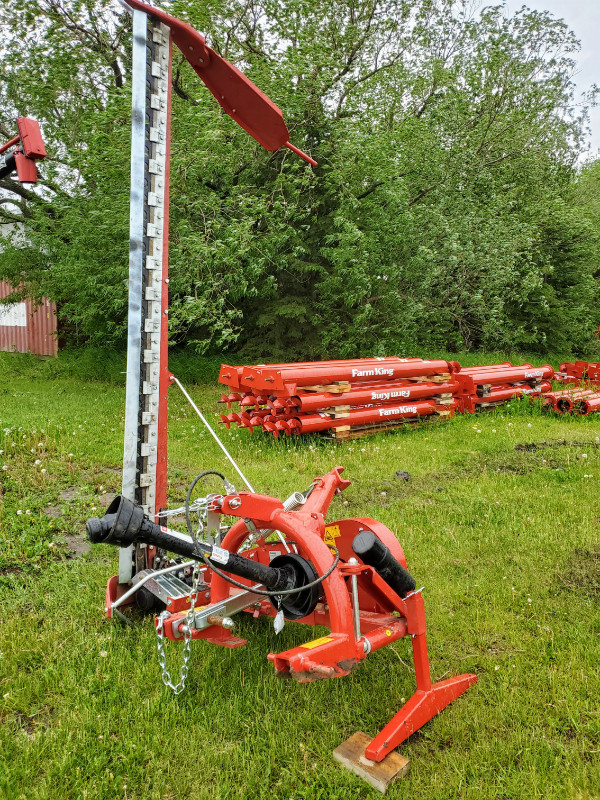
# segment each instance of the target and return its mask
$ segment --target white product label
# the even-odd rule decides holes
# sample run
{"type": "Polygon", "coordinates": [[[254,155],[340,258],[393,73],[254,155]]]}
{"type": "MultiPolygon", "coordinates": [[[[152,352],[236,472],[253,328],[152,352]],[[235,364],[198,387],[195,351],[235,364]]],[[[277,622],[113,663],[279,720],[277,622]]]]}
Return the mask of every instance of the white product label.
{"type": "Polygon", "coordinates": [[[227,565],[229,558],[229,551],[219,547],[213,545],[210,559],[223,565],[227,565]]]}

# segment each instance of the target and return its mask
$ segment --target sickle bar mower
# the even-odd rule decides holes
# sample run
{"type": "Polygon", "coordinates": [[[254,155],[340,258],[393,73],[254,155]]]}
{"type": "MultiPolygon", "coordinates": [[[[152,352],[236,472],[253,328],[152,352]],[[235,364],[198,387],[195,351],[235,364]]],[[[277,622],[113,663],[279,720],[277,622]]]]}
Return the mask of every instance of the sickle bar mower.
{"type": "MultiPolygon", "coordinates": [[[[340,466],[285,501],[256,493],[205,418],[168,367],[168,258],[170,107],[172,80],[172,46],[176,45],[228,115],[269,151],[286,147],[315,165],[313,160],[291,145],[281,111],[255,85],[207,45],[203,37],[187,24],[138,0],[121,0],[133,13],[131,186],[127,380],[122,495],[111,504],[103,518],[90,518],[87,525],[90,541],[119,547],[119,572],[107,582],[106,615],[124,617],[120,609],[135,602],[142,610],[163,609],[155,623],[163,682],[179,694],[185,686],[192,638],[235,649],[246,642],[232,633],[235,613],[272,617],[278,633],[286,620],[328,627],[330,634],[286,651],[268,654],[278,675],[306,682],[347,675],[371,652],[408,635],[411,639],[416,678],[416,693],[375,739],[366,741],[350,767],[364,776],[365,762],[371,772],[387,759],[386,784],[394,772],[387,755],[477,680],[473,674],[432,684],[428,662],[423,597],[407,571],[403,551],[392,532],[375,520],[360,517],[324,524],[331,498],[348,486],[340,466]],[[184,509],[166,510],[167,388],[177,384],[249,490],[240,493],[218,472],[201,473],[190,485],[184,509]],[[180,682],[173,686],[164,661],[164,638],[184,643],[180,682]],[[224,480],[224,492],[189,501],[198,481],[210,473],[224,480]],[[188,534],[163,525],[166,517],[185,512],[188,534]],[[196,533],[191,521],[192,511],[197,517],[196,533]]],[[[366,385],[383,380],[390,386],[409,375],[432,381],[442,370],[445,383],[459,367],[453,363],[391,358],[294,365],[223,367],[221,380],[230,388],[224,403],[241,403],[240,411],[227,415],[227,423],[265,426],[291,420],[291,414],[271,403],[275,398],[303,396],[326,377],[334,382],[331,395],[347,390],[350,378],[366,385]]],[[[415,403],[431,414],[431,404],[415,396],[415,403]]]]}
{"type": "MultiPolygon", "coordinates": [[[[369,518],[341,519],[326,525],[325,516],[333,495],[344,490],[351,483],[340,476],[344,468],[338,467],[315,481],[307,492],[296,498],[294,511],[276,498],[245,492],[210,497],[209,512],[238,518],[215,546],[153,523],[140,507],[121,497],[114,500],[103,519],[91,518],[86,525],[91,542],[127,546],[138,542],[168,550],[203,564],[202,607],[190,616],[189,609],[161,614],[161,626],[166,638],[183,641],[188,626],[192,637],[228,647],[241,647],[246,641],[232,635],[232,615],[244,609],[255,617],[283,615],[288,620],[328,627],[331,633],[284,652],[268,654],[277,675],[306,682],[349,675],[369,653],[410,635],[417,684],[415,694],[368,745],[363,756],[376,764],[478,680],[474,674],[465,674],[432,684],[427,653],[425,612],[422,594],[407,570],[404,552],[393,533],[381,523],[369,518]],[[283,534],[283,542],[272,542],[273,529],[283,534]],[[238,585],[234,591],[228,579],[237,575],[238,585]],[[261,595],[257,583],[266,587],[261,595]]],[[[107,614],[119,606],[114,584],[109,589],[107,614]]],[[[171,597],[165,599],[168,610],[174,606],[171,597]]]]}

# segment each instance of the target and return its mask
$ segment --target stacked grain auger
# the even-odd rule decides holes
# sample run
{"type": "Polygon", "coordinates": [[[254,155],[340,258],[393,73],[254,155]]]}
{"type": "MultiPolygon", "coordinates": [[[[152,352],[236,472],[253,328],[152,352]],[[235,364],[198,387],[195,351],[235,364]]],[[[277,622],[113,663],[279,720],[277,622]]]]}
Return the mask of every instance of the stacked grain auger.
{"type": "Polygon", "coordinates": [[[459,412],[470,413],[501,405],[514,398],[523,396],[538,397],[552,390],[552,386],[550,382],[554,375],[554,370],[549,364],[537,368],[528,363],[514,366],[509,361],[501,364],[462,367],[455,377],[458,387],[456,398],[459,412]]]}
{"type": "Polygon", "coordinates": [[[370,431],[385,430],[402,424],[453,415],[456,405],[454,395],[458,388],[455,378],[460,369],[458,362],[388,357],[378,358],[247,366],[222,365],[218,382],[227,385],[231,394],[222,396],[221,402],[227,403],[230,413],[221,415],[222,422],[228,427],[233,423],[251,430],[258,427],[274,436],[322,432],[327,432],[335,438],[350,438],[370,431]],[[239,412],[230,410],[233,403],[240,404],[239,412]]]}
{"type": "Polygon", "coordinates": [[[584,361],[578,361],[570,363],[562,363],[554,379],[570,386],[563,390],[545,393],[545,406],[561,414],[575,413],[586,416],[600,411],[600,363],[592,363],[584,361]]]}

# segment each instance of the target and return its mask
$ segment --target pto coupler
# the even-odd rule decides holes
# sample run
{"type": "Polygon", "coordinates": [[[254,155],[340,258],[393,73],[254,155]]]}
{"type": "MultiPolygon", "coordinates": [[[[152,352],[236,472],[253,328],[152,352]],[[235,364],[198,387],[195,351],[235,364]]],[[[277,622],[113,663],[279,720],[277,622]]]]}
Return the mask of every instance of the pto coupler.
{"type": "Polygon", "coordinates": [[[238,555],[220,547],[192,539],[189,535],[153,523],[140,507],[121,495],[112,502],[103,518],[93,517],[87,520],[86,527],[89,539],[93,543],[103,543],[121,547],[126,547],[135,543],[146,543],[203,563],[210,562],[210,566],[224,569],[228,573],[263,585],[271,592],[294,589],[296,573],[288,564],[281,567],[272,567],[238,555]]]}

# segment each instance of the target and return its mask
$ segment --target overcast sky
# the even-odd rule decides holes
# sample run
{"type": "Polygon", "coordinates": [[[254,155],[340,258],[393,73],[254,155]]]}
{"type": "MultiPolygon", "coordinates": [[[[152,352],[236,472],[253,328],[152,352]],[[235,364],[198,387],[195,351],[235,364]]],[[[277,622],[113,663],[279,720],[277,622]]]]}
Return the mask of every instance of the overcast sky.
{"type": "MultiPolygon", "coordinates": [[[[507,10],[512,13],[524,5],[533,9],[549,11],[555,17],[564,19],[581,43],[581,49],[578,55],[578,68],[574,78],[579,94],[587,90],[595,83],[600,84],[600,48],[598,44],[600,33],[600,0],[506,0],[507,10]]],[[[600,108],[592,108],[590,114],[592,135],[591,142],[591,156],[600,157],[600,108]]]]}

